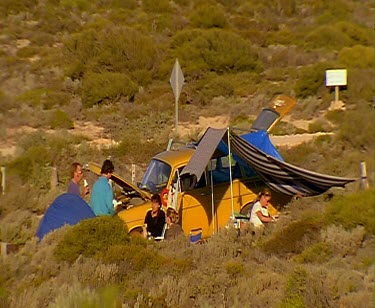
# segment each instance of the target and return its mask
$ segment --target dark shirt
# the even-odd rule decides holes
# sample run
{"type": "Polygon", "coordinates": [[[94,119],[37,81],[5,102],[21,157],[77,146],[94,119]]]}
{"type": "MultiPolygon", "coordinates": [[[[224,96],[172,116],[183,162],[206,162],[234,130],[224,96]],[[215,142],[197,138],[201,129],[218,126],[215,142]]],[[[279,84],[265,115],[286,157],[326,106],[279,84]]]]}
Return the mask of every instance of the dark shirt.
{"type": "Polygon", "coordinates": [[[149,210],[146,215],[145,218],[144,223],[147,224],[147,231],[152,234],[150,235],[153,237],[157,237],[162,235],[162,233],[166,220],[164,211],[160,210],[159,213],[156,217],[152,217],[152,210],[149,210]]]}

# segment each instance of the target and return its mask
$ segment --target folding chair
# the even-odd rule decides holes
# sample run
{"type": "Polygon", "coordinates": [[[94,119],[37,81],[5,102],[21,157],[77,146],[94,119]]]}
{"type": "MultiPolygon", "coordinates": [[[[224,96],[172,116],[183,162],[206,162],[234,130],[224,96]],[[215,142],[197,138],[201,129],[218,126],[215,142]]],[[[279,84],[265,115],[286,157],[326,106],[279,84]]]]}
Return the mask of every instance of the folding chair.
{"type": "Polygon", "coordinates": [[[190,230],[189,235],[189,239],[191,243],[200,243],[202,240],[202,228],[197,228],[190,230]]]}

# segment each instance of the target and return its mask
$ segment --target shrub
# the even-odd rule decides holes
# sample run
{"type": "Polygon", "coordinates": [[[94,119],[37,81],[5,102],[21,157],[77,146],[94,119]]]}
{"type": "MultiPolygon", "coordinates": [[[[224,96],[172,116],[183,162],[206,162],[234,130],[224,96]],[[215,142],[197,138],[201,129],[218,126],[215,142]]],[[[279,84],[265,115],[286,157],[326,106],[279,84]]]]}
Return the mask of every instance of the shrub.
{"type": "Polygon", "coordinates": [[[321,264],[329,260],[333,254],[333,250],[331,246],[327,243],[323,242],[319,242],[312,245],[308,247],[299,255],[295,257],[295,261],[299,263],[316,263],[321,264]]]}
{"type": "Polygon", "coordinates": [[[291,223],[284,228],[274,233],[271,238],[268,239],[264,242],[261,245],[262,250],[269,254],[274,254],[280,256],[285,256],[289,254],[299,254],[308,246],[319,240],[320,236],[319,232],[322,225],[319,217],[310,216],[312,217],[306,217],[299,220],[291,223]]]}
{"type": "Polygon", "coordinates": [[[311,123],[310,122],[308,130],[310,133],[323,132],[327,132],[332,130],[332,128],[328,121],[322,118],[320,119],[318,119],[311,123]]]}
{"type": "Polygon", "coordinates": [[[157,64],[157,56],[155,44],[151,38],[131,28],[120,27],[116,27],[111,24],[98,26],[99,29],[93,28],[89,28],[77,34],[71,35],[64,43],[64,54],[66,62],[66,74],[74,79],[80,79],[86,72],[96,74],[120,73],[131,76],[133,72],[142,71],[153,71],[157,64]]]}
{"type": "Polygon", "coordinates": [[[50,120],[50,127],[53,129],[70,129],[74,128],[74,123],[72,119],[70,118],[68,114],[67,114],[63,111],[58,109],[54,111],[50,120]]]}
{"type": "Polygon", "coordinates": [[[191,13],[190,19],[193,26],[201,28],[224,28],[227,22],[223,11],[219,7],[215,5],[204,4],[199,6],[196,10],[191,13]]]}
{"type": "Polygon", "coordinates": [[[294,88],[297,97],[304,98],[311,96],[317,95],[318,90],[324,86],[325,78],[325,70],[329,67],[329,63],[319,63],[314,65],[300,69],[298,75],[298,79],[294,88]]]}
{"type": "Polygon", "coordinates": [[[306,287],[309,276],[306,270],[302,267],[298,267],[289,275],[286,286],[286,291],[285,296],[280,306],[284,308],[295,307],[300,307],[302,308],[307,306],[304,299],[304,295],[306,291],[306,287]]]}
{"type": "Polygon", "coordinates": [[[322,26],[318,27],[313,30],[303,38],[305,45],[304,47],[308,49],[316,49],[316,48],[332,50],[339,50],[345,46],[351,45],[351,40],[348,35],[344,33],[339,29],[330,25],[326,26],[322,26]]]}
{"type": "Polygon", "coordinates": [[[117,101],[122,97],[126,97],[129,99],[134,96],[138,89],[137,85],[125,74],[119,73],[105,72],[107,73],[91,73],[87,74],[83,80],[82,87],[82,98],[84,106],[91,107],[96,104],[99,104],[106,101],[117,101]]]}
{"type": "Polygon", "coordinates": [[[338,131],[335,138],[336,142],[343,142],[350,145],[355,149],[360,150],[364,150],[368,151],[373,148],[373,145],[375,141],[375,137],[373,133],[369,133],[374,131],[374,119],[373,115],[372,106],[368,104],[364,104],[362,101],[362,104],[357,104],[356,110],[346,111],[339,120],[340,124],[338,131]]]}
{"type": "Polygon", "coordinates": [[[103,216],[85,220],[69,229],[57,246],[54,253],[58,259],[70,262],[74,262],[81,254],[86,257],[92,257],[103,252],[107,253],[110,247],[116,245],[122,245],[130,241],[127,229],[122,220],[117,216],[112,217],[108,216],[103,216]]]}
{"type": "Polygon", "coordinates": [[[151,0],[143,0],[142,3],[143,7],[146,12],[153,13],[164,13],[169,11],[170,9],[170,5],[168,0],[161,0],[157,1],[151,0]]]}
{"type": "Polygon", "coordinates": [[[364,227],[368,233],[375,234],[375,227],[373,220],[375,214],[374,203],[375,203],[374,196],[374,190],[373,189],[342,196],[335,196],[327,207],[325,215],[325,222],[328,224],[340,224],[346,229],[353,229],[360,225],[364,227]]]}
{"type": "Polygon", "coordinates": [[[190,65],[185,70],[188,75],[198,76],[201,75],[206,71],[212,71],[217,73],[251,71],[259,71],[261,68],[261,64],[258,60],[258,56],[249,43],[236,34],[219,29],[211,29],[209,30],[195,30],[181,31],[172,39],[171,47],[176,49],[176,53],[177,57],[190,65]]]}
{"type": "Polygon", "coordinates": [[[332,248],[332,252],[341,257],[345,257],[348,255],[355,255],[362,244],[366,232],[363,226],[358,226],[350,231],[346,231],[342,226],[328,226],[327,229],[322,231],[322,238],[324,242],[328,244],[332,248]]]}
{"type": "Polygon", "coordinates": [[[360,45],[357,45],[352,47],[345,47],[340,50],[338,56],[339,63],[348,68],[372,68],[373,66],[374,55],[374,51],[373,47],[364,46],[360,45]]]}

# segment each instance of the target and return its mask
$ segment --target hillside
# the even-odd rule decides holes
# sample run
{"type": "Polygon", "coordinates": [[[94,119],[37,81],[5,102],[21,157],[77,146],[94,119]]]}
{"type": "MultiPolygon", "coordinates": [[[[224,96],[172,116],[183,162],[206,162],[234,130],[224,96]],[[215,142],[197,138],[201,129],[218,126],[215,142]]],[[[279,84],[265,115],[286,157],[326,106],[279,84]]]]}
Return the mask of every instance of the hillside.
{"type": "Polygon", "coordinates": [[[0,242],[20,244],[20,251],[0,260],[0,307],[70,307],[75,306],[106,307],[112,305],[127,307],[338,307],[358,307],[358,303],[372,305],[374,283],[374,201],[373,194],[374,174],[374,2],[367,0],[272,0],[263,2],[254,0],[1,0],[0,8],[0,165],[6,167],[6,192],[0,195],[0,242]],[[157,244],[130,238],[117,229],[117,218],[56,231],[38,245],[34,236],[41,217],[53,200],[66,189],[71,162],[101,161],[111,155],[118,173],[130,178],[129,166],[134,163],[141,171],[154,155],[165,148],[170,137],[186,142],[198,139],[207,126],[249,128],[260,111],[276,94],[285,94],[297,98],[296,108],[275,127],[270,137],[286,161],[309,170],[336,176],[360,177],[360,162],[366,162],[370,191],[360,191],[358,182],[318,197],[295,200],[284,209],[278,222],[261,238],[254,237],[250,228],[239,236],[234,230],[224,230],[202,245],[191,245],[185,241],[157,244]],[[169,80],[176,58],[180,63],[185,80],[179,102],[179,132],[174,131],[175,101],[169,80]],[[340,88],[340,105],[333,106],[334,90],[325,86],[325,70],[334,68],[347,69],[348,85],[340,88]],[[108,242],[95,233],[92,251],[77,239],[83,238],[89,243],[91,229],[99,228],[110,238],[108,242]],[[51,187],[51,170],[58,170],[58,187],[51,187]],[[69,238],[79,242],[80,247],[72,247],[69,238]]]}

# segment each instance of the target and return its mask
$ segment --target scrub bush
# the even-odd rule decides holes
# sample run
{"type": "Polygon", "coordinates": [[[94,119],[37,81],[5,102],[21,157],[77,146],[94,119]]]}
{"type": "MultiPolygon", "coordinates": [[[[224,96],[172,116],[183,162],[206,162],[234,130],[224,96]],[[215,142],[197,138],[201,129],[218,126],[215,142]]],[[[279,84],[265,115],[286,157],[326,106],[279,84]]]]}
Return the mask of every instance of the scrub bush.
{"type": "Polygon", "coordinates": [[[82,87],[82,99],[84,107],[91,107],[98,104],[108,101],[116,101],[123,97],[129,99],[134,96],[138,89],[136,85],[126,74],[118,73],[107,72],[99,74],[95,73],[91,73],[87,74],[83,80],[82,87]]]}
{"type": "Polygon", "coordinates": [[[191,64],[186,69],[186,75],[200,76],[207,71],[212,71],[218,73],[252,71],[260,71],[262,65],[258,59],[258,56],[251,45],[237,34],[218,29],[210,29],[208,30],[192,30],[180,31],[172,40],[171,47],[176,50],[176,55],[185,62],[191,64]]]}
{"type": "Polygon", "coordinates": [[[320,218],[316,217],[307,217],[291,223],[284,228],[272,234],[272,237],[264,241],[261,245],[262,250],[269,254],[281,256],[286,256],[292,254],[299,254],[304,250],[306,246],[310,246],[316,242],[320,239],[320,229],[322,225],[320,218]]]}
{"type": "Polygon", "coordinates": [[[222,9],[215,5],[204,4],[199,6],[196,10],[192,12],[190,18],[191,22],[194,27],[203,28],[223,28],[227,25],[226,19],[224,13],[222,9]]]}
{"type": "Polygon", "coordinates": [[[317,64],[300,69],[298,73],[298,79],[294,88],[297,97],[304,98],[311,96],[317,95],[319,89],[323,88],[325,83],[324,84],[325,78],[325,70],[331,66],[327,63],[319,63],[317,64]]]}
{"type": "Polygon", "coordinates": [[[116,245],[124,245],[130,241],[127,229],[122,220],[117,216],[103,216],[85,220],[69,229],[67,232],[58,244],[54,252],[57,259],[67,261],[71,263],[75,261],[81,254],[86,257],[92,257],[103,252],[107,253],[110,247],[116,245]]]}
{"type": "Polygon", "coordinates": [[[333,254],[333,249],[328,243],[320,242],[312,245],[308,247],[299,255],[294,258],[295,261],[299,263],[315,263],[322,264],[327,261],[331,258],[333,254]]]}
{"type": "Polygon", "coordinates": [[[63,111],[58,109],[59,110],[55,110],[52,115],[50,121],[50,127],[53,129],[70,129],[74,128],[74,123],[72,119],[70,118],[68,114],[63,111]]]}
{"type": "Polygon", "coordinates": [[[335,196],[326,208],[325,221],[328,224],[342,225],[346,229],[352,230],[358,226],[363,226],[368,233],[374,235],[375,231],[374,219],[375,213],[375,207],[374,190],[370,189],[365,191],[355,193],[343,196],[335,196]]]}
{"type": "Polygon", "coordinates": [[[345,47],[340,50],[338,55],[338,59],[339,63],[348,68],[372,68],[374,60],[374,51],[373,47],[365,46],[361,45],[357,45],[352,47],[345,47]]]}

